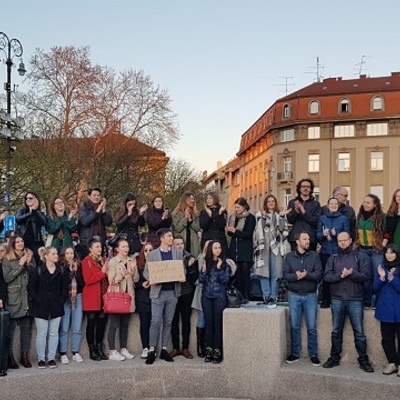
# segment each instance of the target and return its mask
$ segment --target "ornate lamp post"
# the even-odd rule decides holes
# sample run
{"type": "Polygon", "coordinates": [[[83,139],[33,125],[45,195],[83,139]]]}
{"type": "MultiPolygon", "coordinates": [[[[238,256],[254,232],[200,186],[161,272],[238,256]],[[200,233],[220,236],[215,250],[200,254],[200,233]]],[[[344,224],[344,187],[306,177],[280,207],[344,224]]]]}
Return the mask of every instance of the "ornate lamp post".
{"type": "Polygon", "coordinates": [[[19,130],[24,126],[25,122],[22,117],[17,117],[13,119],[11,115],[11,95],[12,91],[11,86],[11,73],[13,65],[14,65],[13,60],[15,57],[21,59],[19,66],[17,70],[20,76],[24,76],[26,72],[24,63],[21,58],[23,53],[23,48],[21,42],[17,39],[10,39],[4,32],[0,32],[0,50],[2,50],[6,57],[4,61],[7,67],[7,80],[4,85],[7,101],[7,108],[5,113],[0,111],[1,137],[7,141],[6,164],[5,174],[1,177],[5,182],[5,188],[4,199],[7,209],[9,209],[10,203],[10,192],[11,184],[10,180],[12,176],[11,165],[12,152],[16,150],[15,146],[12,146],[12,141],[18,141],[24,139],[24,134],[19,130]]]}

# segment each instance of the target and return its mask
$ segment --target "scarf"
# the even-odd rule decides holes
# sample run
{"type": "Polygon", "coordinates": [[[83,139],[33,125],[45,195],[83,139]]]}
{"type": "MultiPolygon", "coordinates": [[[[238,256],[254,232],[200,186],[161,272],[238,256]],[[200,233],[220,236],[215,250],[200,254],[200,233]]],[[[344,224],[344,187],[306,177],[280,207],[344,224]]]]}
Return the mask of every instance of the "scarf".
{"type": "Polygon", "coordinates": [[[71,272],[71,280],[69,284],[69,298],[71,305],[72,310],[75,309],[77,292],[77,283],[76,274],[75,272],[71,272]]]}
{"type": "Polygon", "coordinates": [[[230,215],[228,219],[228,225],[230,226],[234,226],[236,230],[243,231],[246,220],[250,213],[247,211],[245,211],[241,214],[237,214],[235,213],[230,215]]]}

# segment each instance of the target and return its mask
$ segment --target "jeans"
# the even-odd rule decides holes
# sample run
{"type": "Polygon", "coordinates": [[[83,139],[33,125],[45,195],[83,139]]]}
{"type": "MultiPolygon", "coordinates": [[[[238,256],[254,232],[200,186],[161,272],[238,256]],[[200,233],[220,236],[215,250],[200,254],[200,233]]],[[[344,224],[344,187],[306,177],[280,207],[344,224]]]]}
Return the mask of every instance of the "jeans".
{"type": "Polygon", "coordinates": [[[32,318],[28,316],[19,318],[12,318],[10,322],[10,354],[14,353],[13,352],[14,340],[14,335],[17,324],[20,326],[20,344],[21,352],[29,352],[30,347],[31,333],[32,322],[32,318]]]}
{"type": "Polygon", "coordinates": [[[116,349],[115,343],[116,331],[119,327],[120,346],[121,350],[127,347],[128,332],[130,317],[131,319],[131,313],[126,314],[110,314],[108,320],[109,318],[109,324],[107,338],[108,342],[108,346],[111,351],[116,349]]]}
{"type": "Polygon", "coordinates": [[[333,328],[331,336],[331,358],[336,361],[340,361],[340,356],[342,349],[343,335],[343,331],[346,315],[348,315],[353,329],[355,345],[358,355],[359,355],[358,360],[360,362],[368,361],[368,357],[366,351],[367,344],[363,329],[363,324],[364,310],[363,301],[357,300],[343,301],[345,300],[332,299],[331,304],[332,322],[333,328]]]}
{"type": "Polygon", "coordinates": [[[276,265],[276,260],[277,256],[271,251],[269,251],[269,277],[259,276],[260,284],[264,299],[271,297],[276,300],[278,295],[278,291],[279,285],[277,272],[276,265]]]}
{"type": "Polygon", "coordinates": [[[196,328],[205,328],[205,319],[204,312],[199,310],[197,312],[198,317],[197,322],[196,328]]]}
{"type": "Polygon", "coordinates": [[[61,317],[51,319],[47,320],[39,318],[35,318],[35,322],[37,331],[36,343],[37,351],[38,361],[45,361],[46,345],[47,337],[48,335],[48,360],[55,360],[59,337],[58,335],[61,317]]]}
{"type": "Polygon", "coordinates": [[[82,303],[82,295],[80,292],[76,297],[75,306],[73,310],[70,300],[64,303],[64,315],[61,320],[59,338],[59,349],[60,353],[66,353],[68,345],[68,335],[70,326],[72,321],[72,352],[76,353],[80,351],[82,335],[82,322],[83,318],[82,303]]]}
{"type": "Polygon", "coordinates": [[[360,251],[368,256],[370,269],[370,280],[364,283],[364,305],[369,306],[374,306],[376,302],[375,295],[372,288],[374,276],[377,269],[378,265],[383,263],[384,259],[382,252],[378,253],[373,249],[362,249],[361,247],[360,251]]]}
{"type": "Polygon", "coordinates": [[[289,291],[288,299],[289,301],[289,310],[291,329],[291,354],[299,357],[301,350],[301,329],[302,315],[304,313],[307,330],[308,350],[308,354],[310,358],[319,356],[318,355],[317,326],[316,328],[318,306],[317,293],[311,293],[302,295],[289,291]]]}
{"type": "Polygon", "coordinates": [[[223,335],[223,312],[226,307],[226,298],[208,298],[202,295],[202,305],[205,318],[205,340],[207,347],[210,347],[214,349],[222,349],[223,335]]]}
{"type": "Polygon", "coordinates": [[[192,309],[191,305],[193,298],[193,292],[179,296],[177,303],[174,316],[172,323],[172,327],[171,331],[173,347],[175,349],[180,349],[179,342],[179,321],[181,318],[182,330],[182,349],[189,349],[190,324],[192,309]]]}
{"type": "Polygon", "coordinates": [[[139,312],[140,324],[140,335],[143,349],[144,348],[148,348],[150,347],[149,340],[149,336],[151,320],[151,312],[139,312]]]}

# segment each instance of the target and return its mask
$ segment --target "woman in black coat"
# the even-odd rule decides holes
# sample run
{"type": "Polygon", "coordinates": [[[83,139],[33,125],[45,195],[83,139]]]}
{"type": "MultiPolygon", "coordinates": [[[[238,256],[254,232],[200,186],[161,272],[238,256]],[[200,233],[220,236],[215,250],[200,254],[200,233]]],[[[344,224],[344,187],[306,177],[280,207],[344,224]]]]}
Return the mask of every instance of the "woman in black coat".
{"type": "Polygon", "coordinates": [[[171,228],[172,222],[172,218],[170,210],[164,206],[164,199],[160,196],[155,196],[152,201],[150,207],[146,212],[145,217],[148,228],[147,242],[149,242],[153,245],[153,249],[159,247],[160,241],[157,235],[157,231],[162,228],[171,228]]]}

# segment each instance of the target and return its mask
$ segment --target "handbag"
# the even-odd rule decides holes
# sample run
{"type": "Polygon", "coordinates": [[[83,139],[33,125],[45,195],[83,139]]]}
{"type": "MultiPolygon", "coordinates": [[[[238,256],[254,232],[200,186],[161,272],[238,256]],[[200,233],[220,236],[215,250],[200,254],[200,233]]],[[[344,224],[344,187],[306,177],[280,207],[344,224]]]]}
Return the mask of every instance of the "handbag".
{"type": "MultiPolygon", "coordinates": [[[[121,291],[117,291],[113,290],[115,291],[110,291],[103,294],[104,312],[107,314],[126,314],[131,313],[131,308],[132,296],[129,294],[121,291]]],[[[121,288],[121,285],[112,284],[111,286],[118,286],[121,288]]]]}
{"type": "Polygon", "coordinates": [[[227,307],[228,308],[240,308],[243,303],[244,298],[243,296],[237,288],[233,285],[231,285],[226,289],[227,307]]]}

